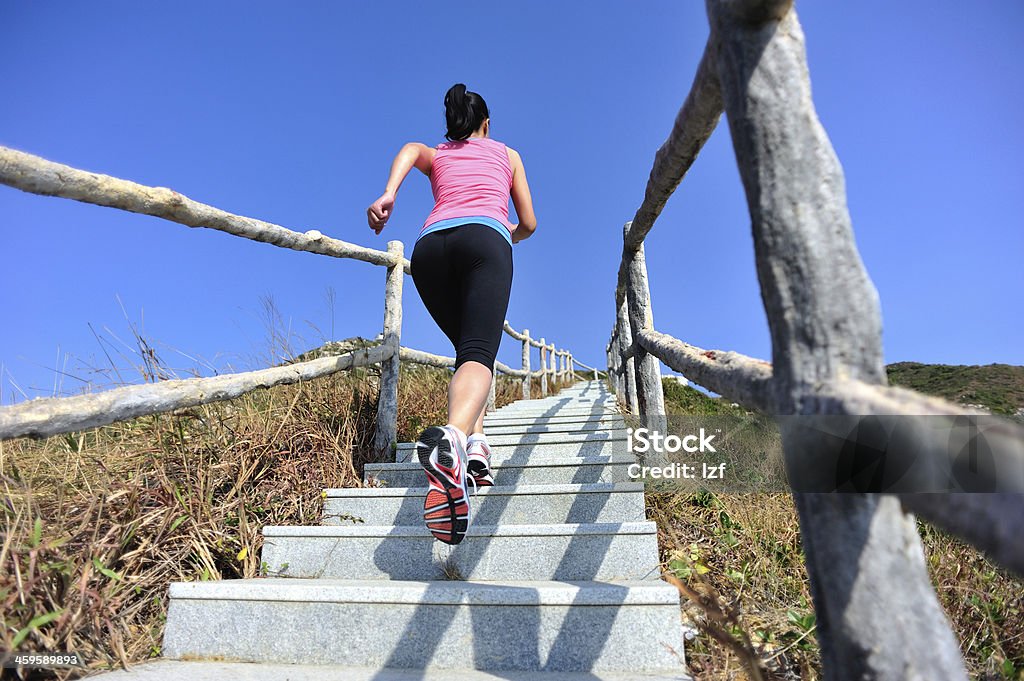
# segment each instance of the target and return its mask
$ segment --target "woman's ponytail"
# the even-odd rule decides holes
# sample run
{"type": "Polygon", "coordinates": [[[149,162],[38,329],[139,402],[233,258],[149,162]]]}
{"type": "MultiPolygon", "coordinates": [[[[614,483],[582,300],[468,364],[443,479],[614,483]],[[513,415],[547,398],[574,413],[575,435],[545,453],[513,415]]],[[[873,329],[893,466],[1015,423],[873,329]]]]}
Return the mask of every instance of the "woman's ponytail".
{"type": "Polygon", "coordinates": [[[489,116],[487,105],[479,94],[467,90],[465,84],[457,83],[448,90],[444,98],[447,131],[445,137],[449,140],[465,140],[480,127],[489,116]]]}

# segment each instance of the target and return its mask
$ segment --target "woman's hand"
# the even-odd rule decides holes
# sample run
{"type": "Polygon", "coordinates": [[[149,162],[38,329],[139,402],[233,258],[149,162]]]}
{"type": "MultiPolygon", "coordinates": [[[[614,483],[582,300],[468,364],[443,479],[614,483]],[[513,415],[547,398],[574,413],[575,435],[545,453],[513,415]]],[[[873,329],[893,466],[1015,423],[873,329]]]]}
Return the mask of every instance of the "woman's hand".
{"type": "Polygon", "coordinates": [[[385,226],[393,211],[396,196],[394,192],[386,191],[376,201],[371,204],[367,210],[367,214],[369,227],[375,231],[378,236],[385,226]]]}
{"type": "Polygon", "coordinates": [[[520,228],[519,223],[512,225],[511,238],[513,245],[527,238],[530,234],[526,232],[525,228],[520,228]]]}

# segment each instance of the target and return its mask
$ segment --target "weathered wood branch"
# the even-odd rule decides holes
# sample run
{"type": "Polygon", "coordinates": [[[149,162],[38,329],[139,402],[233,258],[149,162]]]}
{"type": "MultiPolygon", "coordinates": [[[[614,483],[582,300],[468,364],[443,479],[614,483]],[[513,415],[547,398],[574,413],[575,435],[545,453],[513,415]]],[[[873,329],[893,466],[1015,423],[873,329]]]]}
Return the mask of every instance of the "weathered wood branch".
{"type": "MultiPolygon", "coordinates": [[[[0,147],[0,183],[31,193],[65,198],[157,217],[195,228],[210,228],[252,240],[291,249],[341,258],[349,258],[384,266],[392,264],[392,257],[388,253],[324,236],[319,231],[297,232],[272,223],[233,214],[193,200],[169,188],[148,186],[102,174],[85,171],[5,147],[0,147]]],[[[404,273],[410,273],[410,261],[402,258],[404,273]]]]}
{"type": "Polygon", "coordinates": [[[637,342],[668,366],[684,375],[690,380],[745,407],[768,414],[774,413],[772,393],[772,368],[769,363],[731,351],[707,350],[688,344],[671,336],[652,329],[643,329],[637,335],[637,342]]]}
{"type": "Polygon", "coordinates": [[[1024,577],[1024,543],[1020,540],[1024,532],[1024,493],[968,493],[958,492],[941,494],[900,494],[899,498],[905,510],[916,514],[947,531],[964,539],[983,551],[993,561],[1024,577]]]}
{"type": "Polygon", "coordinates": [[[545,338],[541,337],[539,343],[540,352],[539,354],[541,378],[541,397],[547,397],[548,388],[547,381],[547,354],[548,346],[545,341],[545,338]]]}
{"type": "Polygon", "coordinates": [[[714,61],[714,53],[709,42],[702,57],[689,92],[677,115],[671,132],[657,152],[645,191],[645,196],[632,221],[623,243],[623,255],[618,274],[616,289],[616,308],[620,304],[625,294],[627,256],[641,244],[668,200],[692,165],[703,146],[717,125],[723,111],[723,103],[714,61]]]}
{"type": "Polygon", "coordinates": [[[515,330],[506,319],[503,326],[503,331],[516,340],[522,341],[526,338],[522,333],[515,330]]]}
{"type": "Polygon", "coordinates": [[[574,363],[580,367],[587,370],[592,371],[596,371],[597,369],[593,367],[587,365],[581,362],[574,356],[570,355],[571,363],[574,363]]]}
{"type": "Polygon", "coordinates": [[[529,338],[528,329],[521,333],[514,330],[506,319],[503,327],[503,331],[515,339],[521,341],[528,341],[530,346],[538,348],[542,348],[542,344],[540,340],[529,338]]]}
{"type": "Polygon", "coordinates": [[[521,364],[523,373],[522,390],[523,399],[530,399],[531,396],[530,351],[531,342],[529,333],[529,329],[524,329],[521,336],[522,346],[521,364]]]}
{"type": "Polygon", "coordinates": [[[404,361],[410,361],[416,363],[439,368],[453,368],[455,363],[455,358],[435,354],[406,347],[402,347],[400,351],[400,358],[404,361]]]}
{"type": "Polygon", "coordinates": [[[230,399],[257,389],[310,380],[352,368],[381,362],[391,356],[392,347],[379,345],[335,356],[325,357],[300,363],[248,372],[209,377],[165,381],[157,383],[122,387],[100,393],[58,398],[39,398],[0,408],[0,439],[27,436],[37,438],[92,428],[141,416],[230,399]]]}

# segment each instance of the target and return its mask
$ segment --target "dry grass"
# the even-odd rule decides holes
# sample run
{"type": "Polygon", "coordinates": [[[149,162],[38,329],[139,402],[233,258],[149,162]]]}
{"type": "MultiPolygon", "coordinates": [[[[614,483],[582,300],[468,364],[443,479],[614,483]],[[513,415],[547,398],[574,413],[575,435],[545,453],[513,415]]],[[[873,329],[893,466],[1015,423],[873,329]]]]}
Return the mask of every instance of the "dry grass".
{"type": "MultiPolygon", "coordinates": [[[[691,672],[702,681],[756,679],[749,668],[758,667],[763,679],[821,679],[818,645],[814,629],[814,616],[800,541],[797,515],[789,494],[647,494],[649,517],[657,522],[664,569],[681,581],[684,614],[701,632],[687,651],[691,672]]],[[[1024,591],[1019,580],[994,566],[976,549],[943,532],[919,522],[931,579],[959,642],[972,679],[1024,679],[1024,591]]]]}
{"type": "MultiPolygon", "coordinates": [[[[261,575],[261,528],[265,525],[320,524],[323,488],[361,486],[362,465],[367,462],[375,424],[379,372],[373,367],[345,372],[311,382],[253,392],[237,399],[40,440],[18,439],[0,443],[4,514],[0,552],[0,638],[4,651],[78,652],[92,671],[140,661],[159,655],[170,582],[255,577],[261,575]]],[[[399,441],[412,441],[423,426],[444,421],[449,370],[403,364],[399,393],[399,441]]],[[[520,381],[499,376],[495,399],[499,407],[521,396],[520,381]]],[[[84,672],[64,669],[59,672],[36,671],[22,678],[75,678],[84,672]]]]}

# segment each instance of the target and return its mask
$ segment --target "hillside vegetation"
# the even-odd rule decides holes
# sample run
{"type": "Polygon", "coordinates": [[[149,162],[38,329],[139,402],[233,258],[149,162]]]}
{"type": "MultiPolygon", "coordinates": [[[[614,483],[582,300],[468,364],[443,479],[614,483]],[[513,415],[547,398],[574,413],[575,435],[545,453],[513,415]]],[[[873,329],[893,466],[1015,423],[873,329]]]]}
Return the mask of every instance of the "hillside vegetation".
{"type": "Polygon", "coordinates": [[[913,362],[901,362],[888,365],[886,369],[890,383],[963,404],[981,406],[996,414],[1015,416],[1024,416],[1024,367],[1004,364],[992,364],[980,366],[961,365],[924,364],[913,362]]]}

